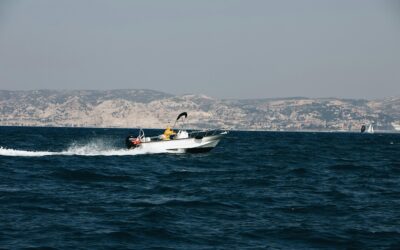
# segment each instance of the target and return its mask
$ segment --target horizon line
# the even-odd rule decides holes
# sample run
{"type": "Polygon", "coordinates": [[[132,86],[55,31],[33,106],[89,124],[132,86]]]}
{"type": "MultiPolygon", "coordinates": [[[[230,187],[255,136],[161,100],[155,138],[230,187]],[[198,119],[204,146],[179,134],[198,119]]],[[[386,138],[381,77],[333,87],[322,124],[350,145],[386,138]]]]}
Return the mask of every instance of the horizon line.
{"type": "Polygon", "coordinates": [[[22,92],[45,91],[49,91],[60,92],[64,91],[68,92],[79,91],[97,91],[101,92],[112,91],[121,91],[132,90],[141,91],[150,91],[162,93],[168,95],[175,96],[175,97],[192,95],[199,96],[204,96],[212,99],[227,100],[261,100],[270,99],[274,100],[285,99],[329,99],[352,100],[365,100],[369,101],[387,99],[396,98],[400,98],[400,96],[389,96],[378,98],[371,98],[349,97],[309,97],[303,96],[269,97],[265,97],[243,98],[221,98],[211,97],[205,94],[201,93],[195,93],[175,94],[171,94],[171,93],[159,90],[143,88],[126,88],[104,89],[59,89],[41,88],[36,89],[17,89],[13,90],[7,89],[0,89],[0,91],[13,92],[22,92]]]}

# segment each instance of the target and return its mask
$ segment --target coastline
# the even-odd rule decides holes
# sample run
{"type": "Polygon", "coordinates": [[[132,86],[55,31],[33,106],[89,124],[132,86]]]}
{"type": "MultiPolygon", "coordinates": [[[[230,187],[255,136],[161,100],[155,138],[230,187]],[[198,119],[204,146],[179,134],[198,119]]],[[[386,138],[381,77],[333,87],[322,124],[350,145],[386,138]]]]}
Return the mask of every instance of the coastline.
{"type": "MultiPolygon", "coordinates": [[[[78,129],[113,129],[128,130],[126,129],[136,130],[140,129],[147,130],[163,130],[166,128],[158,127],[157,128],[151,127],[123,127],[101,126],[96,126],[98,127],[92,126],[59,126],[33,125],[0,125],[0,129],[2,127],[9,127],[32,128],[47,128],[78,129]]],[[[231,129],[221,128],[221,130],[225,130],[235,132],[266,132],[289,133],[344,133],[357,134],[361,134],[360,131],[356,130],[342,131],[344,130],[273,130],[251,129],[231,129]]],[[[400,131],[394,130],[375,130],[373,134],[399,134],[400,131]]],[[[185,128],[188,130],[200,130],[197,128],[185,128]]],[[[175,128],[178,129],[180,128],[175,128]]]]}

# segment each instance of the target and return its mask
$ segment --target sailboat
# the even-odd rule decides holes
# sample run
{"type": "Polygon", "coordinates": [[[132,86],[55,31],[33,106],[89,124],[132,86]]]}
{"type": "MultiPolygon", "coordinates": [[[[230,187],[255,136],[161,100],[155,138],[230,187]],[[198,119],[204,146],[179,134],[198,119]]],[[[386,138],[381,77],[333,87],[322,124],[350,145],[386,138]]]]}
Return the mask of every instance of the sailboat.
{"type": "Polygon", "coordinates": [[[374,132],[374,130],[372,125],[371,123],[366,131],[366,133],[368,133],[373,134],[374,132]]]}
{"type": "Polygon", "coordinates": [[[374,129],[372,124],[369,124],[368,128],[366,128],[366,125],[362,125],[361,129],[361,133],[367,133],[372,134],[374,133],[374,129]]]}
{"type": "Polygon", "coordinates": [[[371,125],[373,124],[369,124],[367,129],[366,130],[364,125],[364,131],[361,130],[361,132],[364,132],[368,134],[373,134],[374,132],[374,126],[371,125]]]}

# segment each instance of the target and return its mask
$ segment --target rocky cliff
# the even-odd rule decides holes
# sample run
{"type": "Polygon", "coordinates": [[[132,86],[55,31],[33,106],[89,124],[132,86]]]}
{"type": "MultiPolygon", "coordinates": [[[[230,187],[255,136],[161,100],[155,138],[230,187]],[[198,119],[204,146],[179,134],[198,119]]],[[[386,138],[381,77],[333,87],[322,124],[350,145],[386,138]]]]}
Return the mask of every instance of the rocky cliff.
{"type": "Polygon", "coordinates": [[[327,98],[322,99],[314,98],[292,98],[270,99],[240,100],[220,100],[201,95],[188,95],[178,96],[151,90],[110,90],[106,91],[88,90],[59,91],[51,90],[17,91],[4,91],[0,92],[0,125],[35,126],[112,127],[129,127],[162,128],[169,122],[173,122],[176,116],[183,111],[188,111],[187,126],[193,128],[204,128],[221,127],[229,129],[248,130],[333,130],[358,131],[362,124],[373,123],[377,130],[393,130],[400,122],[400,98],[390,98],[379,100],[362,100],[327,98]]]}

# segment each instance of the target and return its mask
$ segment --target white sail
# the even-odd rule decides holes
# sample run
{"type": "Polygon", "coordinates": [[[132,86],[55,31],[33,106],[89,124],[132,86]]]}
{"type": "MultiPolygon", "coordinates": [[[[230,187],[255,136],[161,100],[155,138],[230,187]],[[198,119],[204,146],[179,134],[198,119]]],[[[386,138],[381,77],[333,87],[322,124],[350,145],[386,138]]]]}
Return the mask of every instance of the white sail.
{"type": "Polygon", "coordinates": [[[370,134],[374,133],[374,130],[372,124],[370,124],[366,132],[368,133],[372,133],[370,134]]]}

